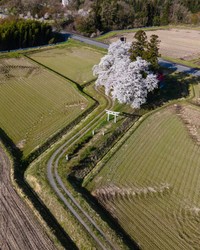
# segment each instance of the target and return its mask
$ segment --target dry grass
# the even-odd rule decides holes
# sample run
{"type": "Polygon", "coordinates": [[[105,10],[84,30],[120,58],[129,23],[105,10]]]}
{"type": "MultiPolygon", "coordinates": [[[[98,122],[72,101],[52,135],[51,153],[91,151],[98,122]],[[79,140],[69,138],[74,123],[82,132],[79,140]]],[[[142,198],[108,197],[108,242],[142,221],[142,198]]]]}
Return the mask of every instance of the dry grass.
{"type": "Polygon", "coordinates": [[[147,118],[124,143],[121,147],[108,161],[99,173],[88,186],[88,187],[99,200],[118,221],[121,225],[140,245],[142,249],[198,249],[199,245],[200,235],[197,229],[200,225],[200,212],[199,192],[200,184],[199,180],[200,170],[200,148],[191,130],[191,125],[185,123],[184,119],[190,120],[197,130],[200,124],[199,117],[200,111],[189,106],[182,109],[181,117],[176,111],[177,106],[166,108],[155,113],[147,118]]]}
{"type": "MultiPolygon", "coordinates": [[[[160,40],[161,40],[160,47],[160,52],[162,56],[176,58],[187,60],[192,60],[192,59],[200,57],[200,31],[196,30],[178,29],[167,29],[169,30],[164,30],[146,31],[147,36],[150,37],[150,35],[154,34],[158,35],[160,40]]],[[[133,38],[135,33],[123,33],[125,34],[120,34],[107,40],[109,40],[109,42],[117,41],[116,40],[123,35],[127,38],[127,41],[133,41],[133,38]]]]}
{"type": "Polygon", "coordinates": [[[89,101],[67,80],[41,67],[27,59],[23,58],[18,59],[12,58],[8,59],[0,59],[0,126],[24,153],[25,157],[34,149],[45,142],[48,138],[70,123],[89,107],[89,101]]]}

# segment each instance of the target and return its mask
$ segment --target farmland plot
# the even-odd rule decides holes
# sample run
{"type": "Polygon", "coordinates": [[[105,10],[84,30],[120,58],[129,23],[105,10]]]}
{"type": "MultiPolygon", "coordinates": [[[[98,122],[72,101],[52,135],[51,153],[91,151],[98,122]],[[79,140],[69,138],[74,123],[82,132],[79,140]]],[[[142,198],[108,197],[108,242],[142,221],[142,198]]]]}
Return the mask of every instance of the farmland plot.
{"type": "MultiPolygon", "coordinates": [[[[200,56],[200,34],[199,30],[185,29],[177,29],[173,28],[175,29],[149,31],[145,31],[148,37],[148,38],[153,34],[158,35],[160,40],[161,40],[160,47],[160,51],[161,55],[166,57],[177,58],[185,60],[191,60],[195,58],[199,58],[200,56]]],[[[108,39],[108,42],[113,42],[119,39],[121,35],[124,35],[127,39],[127,41],[132,42],[134,37],[134,33],[126,33],[122,34],[119,34],[118,36],[108,39]]]]}
{"type": "Polygon", "coordinates": [[[16,144],[21,149],[24,151],[24,155],[28,155],[31,151],[46,141],[51,136],[59,130],[67,125],[75,119],[79,115],[88,108],[90,102],[68,82],[63,78],[44,69],[35,64],[31,63],[28,59],[21,58],[19,59],[4,59],[0,60],[0,126],[16,144]]]}
{"type": "Polygon", "coordinates": [[[4,152],[0,144],[0,249],[2,250],[13,249],[17,250],[26,249],[33,250],[37,249],[52,250],[56,248],[48,237],[44,232],[42,228],[31,213],[28,208],[18,195],[12,186],[10,178],[10,172],[11,164],[7,156],[4,152]]]}
{"type": "Polygon", "coordinates": [[[200,200],[199,196],[200,184],[200,128],[199,109],[189,105],[175,105],[170,107],[163,109],[150,116],[145,120],[141,124],[107,162],[99,173],[87,187],[92,193],[107,209],[113,215],[132,238],[144,249],[199,249],[200,235],[199,229],[200,225],[200,200]]]}
{"type": "Polygon", "coordinates": [[[97,50],[95,50],[86,46],[82,46],[76,47],[71,46],[69,47],[64,47],[43,51],[36,53],[30,55],[31,58],[54,70],[67,77],[80,84],[82,84],[86,82],[90,81],[95,78],[92,73],[92,67],[96,64],[98,64],[100,60],[103,55],[103,53],[97,50]]]}

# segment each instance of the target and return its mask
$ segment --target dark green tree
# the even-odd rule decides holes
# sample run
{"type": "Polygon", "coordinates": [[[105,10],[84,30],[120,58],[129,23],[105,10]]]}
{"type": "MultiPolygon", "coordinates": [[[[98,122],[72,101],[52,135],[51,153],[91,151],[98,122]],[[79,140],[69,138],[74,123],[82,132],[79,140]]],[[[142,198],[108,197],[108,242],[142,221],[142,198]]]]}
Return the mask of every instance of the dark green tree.
{"type": "Polygon", "coordinates": [[[159,55],[160,57],[159,51],[159,47],[160,41],[158,36],[154,34],[152,36],[151,34],[150,41],[148,43],[146,53],[146,60],[151,63],[151,69],[154,71],[158,71],[159,67],[158,60],[159,55]]]}
{"type": "Polygon", "coordinates": [[[136,39],[133,41],[129,51],[130,53],[130,57],[131,61],[135,61],[137,57],[140,57],[145,60],[151,63],[151,68],[154,72],[158,71],[159,67],[158,60],[159,55],[160,57],[159,51],[159,47],[160,41],[157,35],[151,35],[150,40],[149,42],[148,42],[146,33],[142,30],[141,30],[137,32],[136,33],[134,37],[136,39]]]}
{"type": "MultiPolygon", "coordinates": [[[[52,28],[50,25],[36,21],[32,20],[12,19],[8,19],[1,22],[0,23],[0,50],[9,50],[13,49],[29,47],[47,44],[50,43],[48,42],[54,38],[55,38],[55,34],[52,32],[52,28]]],[[[55,42],[57,42],[59,38],[60,37],[56,37],[55,42]]]]}
{"type": "Polygon", "coordinates": [[[146,55],[146,51],[148,43],[147,39],[147,35],[146,34],[143,30],[140,30],[136,32],[134,38],[135,39],[132,43],[129,51],[130,53],[130,57],[131,61],[135,61],[137,57],[141,57],[141,58],[145,59],[146,55]]]}

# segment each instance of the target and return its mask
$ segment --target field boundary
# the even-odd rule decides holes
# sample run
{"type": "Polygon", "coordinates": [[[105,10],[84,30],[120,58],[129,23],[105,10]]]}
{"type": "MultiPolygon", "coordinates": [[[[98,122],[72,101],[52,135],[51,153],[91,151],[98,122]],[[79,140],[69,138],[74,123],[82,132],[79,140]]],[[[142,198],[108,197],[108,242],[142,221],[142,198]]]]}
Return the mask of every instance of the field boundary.
{"type": "Polygon", "coordinates": [[[188,101],[194,98],[194,91],[193,84],[190,84],[190,87],[192,91],[192,95],[190,92],[190,95],[186,98],[181,98],[174,100],[170,101],[162,106],[157,108],[154,110],[150,111],[143,115],[131,126],[130,127],[123,136],[119,138],[119,139],[110,149],[102,158],[101,160],[97,162],[96,166],[86,175],[82,183],[82,186],[85,188],[89,182],[95,178],[95,177],[101,170],[105,165],[108,160],[115,155],[115,154],[122,146],[125,142],[128,137],[132,135],[141,124],[151,115],[174,104],[182,102],[188,101]]]}
{"type": "Polygon", "coordinates": [[[135,28],[122,30],[117,30],[109,31],[95,38],[95,40],[100,41],[111,37],[121,33],[133,33],[139,31],[137,30],[152,31],[157,30],[174,29],[172,28],[181,29],[185,29],[200,30],[200,28],[199,26],[195,26],[191,27],[192,25],[189,26],[185,25],[175,25],[171,24],[173,25],[160,26],[156,26],[146,27],[135,28]]]}
{"type": "MultiPolygon", "coordinates": [[[[85,92],[84,93],[83,87],[79,85],[79,84],[72,80],[55,71],[48,67],[25,55],[25,59],[26,58],[41,66],[46,69],[62,78],[66,79],[67,81],[71,83],[74,88],[89,101],[90,105],[90,107],[88,107],[86,111],[85,111],[81,114],[74,120],[66,126],[63,128],[54,133],[54,134],[41,145],[36,149],[31,152],[25,159],[27,167],[35,158],[36,158],[42,153],[50,146],[56,141],[60,138],[68,131],[74,126],[77,124],[90,113],[99,105],[99,102],[96,100],[91,96],[85,92]],[[92,103],[93,101],[93,105],[92,103]]],[[[88,85],[92,83],[94,81],[91,81],[88,85]]]]}
{"type": "MultiPolygon", "coordinates": [[[[4,131],[0,128],[0,139],[6,150],[9,154],[12,159],[12,163],[13,168],[12,173],[12,177],[14,186],[21,198],[25,200],[27,204],[33,211],[43,226],[47,225],[49,229],[48,232],[53,232],[54,238],[55,236],[66,250],[66,246],[69,246],[69,249],[77,249],[76,245],[66,233],[62,227],[51,213],[50,211],[40,199],[39,197],[30,186],[25,179],[24,173],[29,165],[37,158],[47,149],[53,144],[61,138],[66,132],[70,130],[95,109],[99,105],[98,101],[88,94],[84,92],[83,87],[78,84],[74,81],[45,66],[30,58],[26,55],[22,55],[25,57],[53,73],[65,79],[72,84],[75,89],[89,101],[90,107],[85,111],[81,114],[69,124],[60,130],[56,132],[48,139],[36,149],[31,152],[27,157],[23,159],[22,151],[17,148],[14,143],[4,131]]],[[[86,84],[89,85],[94,81],[93,80],[86,84]]]]}
{"type": "MultiPolygon", "coordinates": [[[[24,178],[24,174],[21,170],[23,163],[20,155],[20,151],[2,129],[0,129],[0,141],[3,146],[6,150],[7,156],[8,154],[10,161],[11,159],[12,173],[11,180],[14,187],[20,197],[24,200],[27,205],[33,212],[36,217],[51,239],[55,237],[59,240],[60,244],[64,247],[69,246],[69,249],[78,249],[74,243],[71,239],[66,233],[49,210],[30,186],[24,178]]],[[[58,241],[52,240],[56,243],[58,241]]]]}

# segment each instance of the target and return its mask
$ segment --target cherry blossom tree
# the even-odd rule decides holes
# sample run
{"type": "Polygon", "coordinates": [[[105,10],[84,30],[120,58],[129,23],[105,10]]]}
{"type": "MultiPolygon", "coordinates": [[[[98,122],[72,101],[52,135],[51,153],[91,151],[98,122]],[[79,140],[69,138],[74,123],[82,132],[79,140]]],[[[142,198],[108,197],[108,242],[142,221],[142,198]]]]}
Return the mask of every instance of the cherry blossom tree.
{"type": "Polygon", "coordinates": [[[150,71],[149,70],[150,63],[144,60],[139,57],[136,58],[136,61],[131,62],[130,57],[129,51],[131,44],[119,41],[111,44],[108,50],[108,54],[103,57],[98,65],[93,66],[93,74],[97,77],[96,84],[97,86],[101,85],[105,87],[105,91],[106,95],[110,95],[114,101],[116,99],[121,103],[130,104],[134,108],[140,108],[141,104],[145,103],[147,96],[148,92],[152,91],[156,88],[158,83],[157,76],[150,71]]]}

